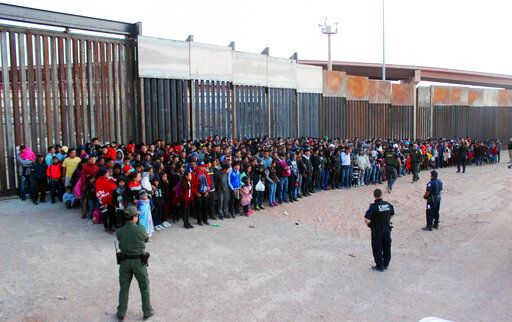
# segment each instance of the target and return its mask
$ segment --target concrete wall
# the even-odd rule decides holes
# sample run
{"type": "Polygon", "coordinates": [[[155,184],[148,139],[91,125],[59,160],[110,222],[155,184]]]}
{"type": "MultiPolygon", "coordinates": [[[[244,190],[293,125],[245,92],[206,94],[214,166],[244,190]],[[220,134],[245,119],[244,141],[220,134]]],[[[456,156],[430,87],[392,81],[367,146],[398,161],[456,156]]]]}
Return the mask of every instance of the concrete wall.
{"type": "Polygon", "coordinates": [[[373,80],[369,80],[369,84],[368,93],[370,103],[379,104],[391,104],[392,92],[392,87],[390,82],[385,81],[373,80]]]}
{"type": "Polygon", "coordinates": [[[177,79],[198,79],[222,81],[229,81],[236,85],[244,85],[294,89],[302,93],[322,93],[322,68],[317,66],[303,65],[297,64],[295,60],[282,58],[271,57],[267,55],[238,52],[234,51],[229,47],[216,46],[191,42],[178,41],[139,36],[138,41],[139,69],[139,77],[146,78],[177,79]]]}
{"type": "Polygon", "coordinates": [[[462,106],[485,107],[512,107],[512,90],[483,88],[474,88],[454,86],[432,86],[428,87],[418,87],[418,106],[462,106]]]}
{"type": "Polygon", "coordinates": [[[231,48],[225,47],[202,44],[190,42],[190,79],[199,79],[223,81],[233,81],[233,53],[231,48]]]}
{"type": "Polygon", "coordinates": [[[189,43],[185,42],[157,38],[145,37],[138,37],[138,57],[139,77],[148,78],[188,79],[190,79],[190,52],[189,43]]]}
{"type": "Polygon", "coordinates": [[[268,55],[263,55],[250,53],[234,52],[233,55],[233,82],[238,85],[263,86],[268,86],[268,55]]]}

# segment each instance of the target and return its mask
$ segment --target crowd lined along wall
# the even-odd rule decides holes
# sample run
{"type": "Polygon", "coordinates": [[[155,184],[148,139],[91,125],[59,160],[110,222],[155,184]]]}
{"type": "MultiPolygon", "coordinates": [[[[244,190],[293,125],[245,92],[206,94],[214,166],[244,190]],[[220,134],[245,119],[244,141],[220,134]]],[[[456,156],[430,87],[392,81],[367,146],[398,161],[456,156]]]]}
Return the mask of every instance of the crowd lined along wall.
{"type": "Polygon", "coordinates": [[[414,138],[470,136],[481,139],[498,138],[505,142],[512,134],[512,90],[441,86],[416,87],[412,84],[394,83],[349,75],[342,72],[323,71],[321,67],[297,64],[296,60],[236,51],[232,48],[191,42],[145,37],[119,39],[0,25],[0,194],[13,193],[17,185],[15,153],[20,144],[30,145],[36,152],[45,153],[48,145],[60,143],[70,146],[82,145],[93,137],[100,137],[102,141],[126,141],[149,142],[158,139],[175,142],[191,138],[204,138],[216,135],[242,138],[269,135],[275,137],[357,137],[414,138]]]}

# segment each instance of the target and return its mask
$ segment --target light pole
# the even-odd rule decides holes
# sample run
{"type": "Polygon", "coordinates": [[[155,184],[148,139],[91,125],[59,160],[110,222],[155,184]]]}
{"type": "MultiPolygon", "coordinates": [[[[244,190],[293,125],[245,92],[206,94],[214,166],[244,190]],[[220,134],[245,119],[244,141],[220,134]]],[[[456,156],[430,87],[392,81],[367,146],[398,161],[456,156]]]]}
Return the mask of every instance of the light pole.
{"type": "Polygon", "coordinates": [[[332,71],[331,47],[331,35],[337,34],[338,30],[338,22],[337,22],[333,24],[328,24],[327,22],[327,18],[324,18],[324,23],[317,26],[321,28],[321,33],[327,35],[328,37],[328,71],[332,71]]]}
{"type": "Polygon", "coordinates": [[[382,80],[386,80],[386,74],[385,55],[385,0],[382,0],[382,42],[383,40],[382,47],[382,80]]]}

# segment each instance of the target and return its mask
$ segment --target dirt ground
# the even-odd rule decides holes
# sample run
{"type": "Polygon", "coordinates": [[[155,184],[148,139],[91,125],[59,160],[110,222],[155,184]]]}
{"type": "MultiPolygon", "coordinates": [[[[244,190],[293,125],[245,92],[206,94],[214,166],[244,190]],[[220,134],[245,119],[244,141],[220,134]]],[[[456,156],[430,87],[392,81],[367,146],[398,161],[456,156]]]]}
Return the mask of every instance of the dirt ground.
{"type": "MultiPolygon", "coordinates": [[[[429,173],[421,172],[421,182],[412,185],[410,176],[398,180],[392,194],[385,193],[385,199],[395,204],[392,257],[389,270],[383,273],[373,271],[368,228],[362,223],[362,217],[372,199],[373,186],[349,190],[318,193],[300,202],[256,213],[253,217],[219,221],[220,227],[196,227],[188,231],[177,225],[156,235],[147,247],[151,254],[149,269],[152,303],[156,313],[152,321],[412,321],[431,316],[457,321],[510,321],[512,302],[512,186],[512,171],[503,164],[468,168],[467,174],[455,174],[455,168],[440,169],[440,179],[444,182],[440,230],[431,232],[423,232],[425,201],[421,198],[429,173]]],[[[118,276],[113,244],[114,236],[105,233],[99,225],[91,225],[80,219],[78,213],[47,204],[38,206],[12,199],[0,201],[0,321],[114,321],[117,302],[118,276]]],[[[126,321],[140,320],[142,316],[138,286],[133,281],[126,321]]]]}

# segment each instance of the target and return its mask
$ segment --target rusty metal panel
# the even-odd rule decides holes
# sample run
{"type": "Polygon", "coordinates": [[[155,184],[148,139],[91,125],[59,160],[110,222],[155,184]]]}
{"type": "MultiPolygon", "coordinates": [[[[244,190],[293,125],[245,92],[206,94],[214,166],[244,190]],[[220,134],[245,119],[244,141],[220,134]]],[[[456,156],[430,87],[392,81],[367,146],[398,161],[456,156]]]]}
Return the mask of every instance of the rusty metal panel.
{"type": "MultiPolygon", "coordinates": [[[[1,192],[6,193],[15,188],[15,177],[14,173],[16,173],[14,161],[15,159],[14,153],[16,144],[15,140],[16,130],[15,132],[13,113],[14,103],[10,100],[14,97],[13,84],[12,86],[13,79],[8,76],[13,75],[12,70],[15,68],[11,68],[11,75],[9,72],[9,61],[11,66],[13,66],[13,56],[9,56],[10,51],[8,38],[13,37],[3,30],[0,34],[0,52],[2,64],[1,67],[2,74],[3,94],[1,98],[3,101],[3,115],[5,118],[5,132],[4,141],[0,141],[0,148],[2,148],[7,159],[7,167],[0,168],[3,176],[7,177],[6,185],[1,187],[1,192]]],[[[0,111],[2,105],[0,103],[0,111]]]]}
{"type": "Polygon", "coordinates": [[[96,127],[96,136],[103,138],[105,134],[103,122],[104,117],[103,108],[103,94],[101,82],[102,78],[102,65],[101,60],[103,55],[102,48],[99,42],[94,42],[94,82],[95,86],[94,90],[95,96],[95,105],[96,127]]]}
{"type": "Polygon", "coordinates": [[[22,124],[20,109],[19,84],[18,54],[16,43],[17,34],[10,31],[9,36],[10,57],[11,67],[11,83],[13,114],[13,120],[15,139],[15,145],[17,146],[23,143],[23,137],[21,124],[22,124]]]}
{"type": "Polygon", "coordinates": [[[72,52],[73,52],[72,45],[72,39],[68,38],[64,40],[66,44],[65,55],[65,64],[66,78],[67,100],[67,105],[65,111],[67,115],[68,125],[67,131],[68,135],[68,138],[65,142],[70,145],[75,146],[76,144],[76,131],[75,114],[74,94],[73,89],[74,85],[73,72],[72,67],[73,69],[72,52]]]}
{"type": "Polygon", "coordinates": [[[50,37],[51,60],[51,64],[50,69],[51,75],[52,103],[53,109],[55,134],[54,139],[55,142],[62,142],[62,138],[63,132],[62,127],[62,123],[60,111],[59,73],[58,50],[58,43],[56,37],[50,37]]]}
{"type": "Polygon", "coordinates": [[[46,149],[47,142],[46,141],[47,135],[45,132],[45,117],[43,82],[42,55],[42,37],[38,35],[34,36],[35,44],[35,79],[36,101],[37,140],[38,146],[38,151],[44,154],[46,149]]]}
{"type": "Polygon", "coordinates": [[[83,142],[81,143],[89,142],[91,138],[90,123],[90,116],[88,104],[87,78],[86,74],[87,66],[87,41],[81,39],[80,54],[80,73],[79,77],[80,79],[80,83],[81,103],[80,101],[81,108],[81,112],[79,121],[82,125],[81,124],[82,135],[81,137],[83,142]]]}

